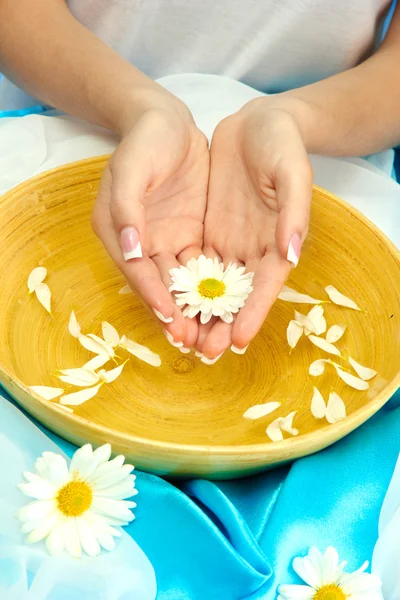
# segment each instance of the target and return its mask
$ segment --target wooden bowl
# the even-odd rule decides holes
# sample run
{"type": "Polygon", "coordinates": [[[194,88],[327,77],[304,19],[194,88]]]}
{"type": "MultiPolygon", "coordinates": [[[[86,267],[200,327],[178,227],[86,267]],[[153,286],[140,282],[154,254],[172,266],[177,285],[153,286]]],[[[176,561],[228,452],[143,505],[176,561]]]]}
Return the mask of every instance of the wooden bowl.
{"type": "Polygon", "coordinates": [[[159,323],[135,295],[118,295],[125,281],[90,228],[90,215],[106,156],[70,164],[35,177],[7,193],[0,201],[1,294],[0,299],[0,382],[26,411],[52,430],[76,444],[111,442],[114,452],[126,455],[139,468],[163,475],[200,476],[211,478],[229,478],[247,475],[324,448],[362,424],[386,402],[399,386],[400,314],[400,254],[376,227],[350,206],[321,189],[315,187],[310,232],[299,267],[294,270],[289,284],[299,291],[325,299],[324,287],[331,284],[356,301],[368,314],[326,304],[327,325],[346,322],[349,330],[337,344],[362,364],[376,369],[379,373],[365,393],[346,386],[330,367],[318,380],[307,375],[310,362],[326,355],[303,337],[291,355],[286,340],[286,327],[296,308],[305,313],[312,307],[277,301],[259,334],[242,357],[229,351],[213,366],[204,365],[194,354],[184,355],[167,343],[159,323]],[[132,358],[119,379],[101,388],[99,395],[76,409],[73,415],[66,412],[54,402],[44,400],[29,391],[28,385],[60,385],[53,374],[56,369],[81,366],[91,357],[69,333],[66,324],[74,308],[85,331],[99,333],[101,320],[110,321],[118,330],[162,355],[162,366],[158,369],[132,358]],[[332,386],[346,402],[348,418],[333,425],[312,417],[310,410],[313,385],[317,385],[326,398],[332,386]],[[29,272],[38,265],[46,265],[53,298],[53,317],[47,313],[25,286],[29,272]],[[264,430],[275,417],[286,415],[293,410],[297,411],[294,423],[301,433],[277,443],[270,442],[264,430]],[[282,402],[281,409],[264,418],[250,422],[241,416],[251,405],[273,400],[282,402]]]}

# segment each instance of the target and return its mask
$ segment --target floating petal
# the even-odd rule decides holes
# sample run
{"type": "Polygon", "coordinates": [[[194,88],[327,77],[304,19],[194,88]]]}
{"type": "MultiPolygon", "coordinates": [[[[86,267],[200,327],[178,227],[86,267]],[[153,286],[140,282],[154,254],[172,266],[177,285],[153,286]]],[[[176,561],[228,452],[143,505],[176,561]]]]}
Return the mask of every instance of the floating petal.
{"type": "Polygon", "coordinates": [[[31,272],[28,277],[28,281],[27,282],[29,293],[31,293],[43,282],[47,275],[47,269],[44,267],[35,267],[31,272]]]}
{"type": "Polygon", "coordinates": [[[59,402],[64,405],[80,405],[92,398],[97,394],[99,390],[102,385],[102,382],[94,387],[85,389],[80,391],[64,395],[59,402]]]}
{"type": "Polygon", "coordinates": [[[291,288],[284,286],[278,296],[278,299],[289,302],[297,303],[316,304],[320,304],[324,302],[323,300],[319,300],[315,299],[310,296],[300,293],[291,288]]]}
{"type": "Polygon", "coordinates": [[[354,358],[349,357],[349,362],[358,375],[362,380],[367,381],[371,379],[377,375],[377,371],[367,367],[365,367],[361,365],[353,359],[354,358]]]}
{"type": "Polygon", "coordinates": [[[361,310],[354,301],[349,298],[345,296],[340,292],[333,286],[329,284],[325,289],[331,301],[336,304],[342,306],[350,308],[356,310],[360,311],[361,310]]]}
{"type": "Polygon", "coordinates": [[[293,411],[286,416],[287,417],[282,418],[280,422],[280,426],[281,430],[291,434],[292,435],[298,435],[299,432],[298,429],[293,428],[292,423],[293,425],[293,419],[297,411],[293,411]]]}
{"type": "Polygon", "coordinates": [[[119,375],[121,374],[124,367],[127,361],[124,362],[124,363],[113,369],[108,371],[105,371],[103,374],[104,379],[107,383],[111,383],[116,380],[119,375]]]}
{"type": "Polygon", "coordinates": [[[117,347],[120,341],[120,339],[119,335],[117,331],[112,325],[107,322],[103,321],[105,322],[102,322],[102,331],[103,337],[106,343],[112,347],[117,347]]]}
{"type": "Polygon", "coordinates": [[[81,334],[78,338],[79,341],[84,348],[95,354],[110,357],[109,351],[105,351],[104,344],[106,343],[104,341],[103,344],[99,344],[99,342],[91,337],[90,335],[86,336],[81,334]]]}
{"type": "Polygon", "coordinates": [[[318,359],[311,364],[309,368],[309,374],[312,376],[319,376],[323,374],[325,370],[325,364],[330,361],[324,359],[318,359]]]}
{"type": "Polygon", "coordinates": [[[283,435],[281,430],[280,425],[282,418],[279,418],[275,420],[266,428],[266,433],[270,439],[274,442],[282,441],[283,439],[283,435]]]}
{"type": "Polygon", "coordinates": [[[297,344],[303,333],[303,328],[297,321],[291,320],[287,328],[287,337],[288,343],[291,349],[293,349],[297,344]]]}
{"type": "Polygon", "coordinates": [[[38,300],[47,311],[47,312],[51,313],[51,292],[47,284],[43,283],[41,283],[34,289],[35,293],[38,300]]]}
{"type": "Polygon", "coordinates": [[[131,340],[124,335],[123,335],[121,339],[120,346],[125,349],[133,355],[143,361],[155,367],[159,367],[161,364],[161,359],[159,355],[153,352],[148,348],[131,340]]]}
{"type": "Polygon", "coordinates": [[[81,328],[78,322],[74,311],[72,309],[70,316],[68,327],[69,333],[74,337],[78,339],[81,333],[81,328]]]}
{"type": "Polygon", "coordinates": [[[369,388],[369,384],[361,379],[341,369],[339,366],[332,362],[332,363],[341,379],[350,386],[358,390],[363,391],[369,388]]]}
{"type": "Polygon", "coordinates": [[[335,346],[324,339],[313,335],[309,335],[309,339],[312,343],[326,352],[340,357],[341,353],[339,349],[335,347],[335,346]]]}
{"type": "Polygon", "coordinates": [[[101,347],[102,347],[102,353],[107,353],[111,358],[115,355],[113,347],[104,340],[98,336],[94,334],[88,334],[87,337],[88,337],[94,341],[101,347]]]}
{"type": "Polygon", "coordinates": [[[86,387],[91,386],[99,382],[99,378],[97,374],[93,371],[88,370],[83,368],[78,368],[74,369],[66,369],[60,371],[59,379],[65,383],[80,387],[86,387]]]}
{"type": "Polygon", "coordinates": [[[105,354],[99,354],[84,364],[82,368],[86,370],[90,370],[95,371],[103,366],[110,360],[110,356],[109,356],[105,354]]]}
{"type": "Polygon", "coordinates": [[[315,328],[313,323],[308,317],[308,316],[301,313],[297,311],[295,311],[295,322],[296,322],[304,328],[304,333],[308,336],[311,332],[316,333],[315,328]]]}
{"type": "Polygon", "coordinates": [[[275,410],[280,406],[281,402],[269,402],[267,403],[255,405],[251,407],[244,413],[243,417],[249,419],[257,419],[265,416],[269,414],[275,410]]]}
{"type": "Polygon", "coordinates": [[[126,295],[132,293],[132,291],[129,285],[130,284],[127,284],[121,288],[118,293],[118,294],[122,295],[126,295]]]}
{"type": "Polygon", "coordinates": [[[311,403],[311,412],[314,417],[318,419],[325,417],[326,413],[326,404],[322,395],[318,389],[315,386],[311,403]]]}
{"type": "Polygon", "coordinates": [[[64,389],[55,387],[45,386],[29,386],[30,391],[31,390],[43,398],[47,400],[52,400],[60,396],[64,393],[64,389]]]}
{"type": "Polygon", "coordinates": [[[310,311],[307,316],[308,320],[314,325],[312,331],[318,336],[325,332],[327,327],[326,322],[324,315],[324,309],[322,305],[318,305],[313,307],[310,311]]]}
{"type": "Polygon", "coordinates": [[[348,325],[344,324],[337,324],[339,325],[334,325],[330,327],[326,334],[326,340],[330,343],[336,343],[343,335],[348,325]]]}
{"type": "Polygon", "coordinates": [[[346,418],[346,407],[343,401],[336,392],[331,392],[329,396],[326,413],[326,418],[329,423],[335,423],[346,418]]]}

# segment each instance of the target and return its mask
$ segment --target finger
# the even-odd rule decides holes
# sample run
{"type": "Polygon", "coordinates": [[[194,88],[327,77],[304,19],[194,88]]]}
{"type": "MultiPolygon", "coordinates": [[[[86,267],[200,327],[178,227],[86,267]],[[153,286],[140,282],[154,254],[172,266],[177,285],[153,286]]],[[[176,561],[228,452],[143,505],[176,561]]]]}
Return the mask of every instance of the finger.
{"type": "Polygon", "coordinates": [[[242,348],[246,347],[259,331],[270,309],[277,297],[289,274],[291,268],[289,262],[280,256],[281,255],[274,249],[269,252],[260,260],[258,266],[251,263],[245,266],[247,271],[251,271],[255,268],[253,283],[253,291],[250,295],[245,305],[239,312],[233,327],[232,334],[232,343],[237,348],[242,348]]]}
{"type": "Polygon", "coordinates": [[[195,345],[196,350],[200,353],[203,353],[203,347],[209,333],[214,325],[218,321],[217,317],[212,317],[208,323],[204,324],[199,323],[198,328],[198,336],[195,345]]]}
{"type": "Polygon", "coordinates": [[[290,167],[287,168],[283,165],[278,172],[276,178],[276,189],[279,211],[276,233],[276,243],[281,256],[285,258],[295,267],[299,261],[302,245],[307,235],[310,214],[313,174],[311,164],[304,149],[300,149],[294,159],[290,161],[290,167]]]}
{"type": "Polygon", "coordinates": [[[125,261],[123,258],[118,237],[116,233],[110,211],[110,198],[112,181],[111,170],[107,167],[102,178],[92,217],[92,224],[94,232],[100,239],[111,257],[123,273],[130,284],[140,295],[146,303],[167,317],[173,314],[174,306],[171,296],[162,281],[159,271],[151,259],[145,257],[132,261],[125,261]]]}
{"type": "Polygon", "coordinates": [[[202,347],[202,353],[209,358],[214,358],[221,355],[232,343],[232,336],[233,324],[228,324],[219,319],[213,324],[208,334],[202,347]]]}

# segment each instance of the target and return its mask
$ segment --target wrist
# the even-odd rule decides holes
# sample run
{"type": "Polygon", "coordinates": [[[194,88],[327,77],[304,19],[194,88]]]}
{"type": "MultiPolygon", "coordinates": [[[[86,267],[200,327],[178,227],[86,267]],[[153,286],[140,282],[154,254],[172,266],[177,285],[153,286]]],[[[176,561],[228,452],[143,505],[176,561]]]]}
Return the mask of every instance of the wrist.
{"type": "Polygon", "coordinates": [[[117,117],[114,128],[121,137],[125,136],[142,116],[149,111],[162,113],[171,116],[171,118],[178,118],[185,122],[189,126],[194,126],[194,121],[190,111],[186,105],[180,100],[161,86],[151,81],[150,84],[135,86],[125,94],[125,101],[121,110],[117,117]]]}

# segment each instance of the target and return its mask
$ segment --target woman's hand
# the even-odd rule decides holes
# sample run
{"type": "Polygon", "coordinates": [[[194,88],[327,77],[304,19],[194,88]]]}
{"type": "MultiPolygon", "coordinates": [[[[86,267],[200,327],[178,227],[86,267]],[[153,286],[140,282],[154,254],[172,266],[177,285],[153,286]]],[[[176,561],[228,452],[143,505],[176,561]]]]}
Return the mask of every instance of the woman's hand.
{"type": "Polygon", "coordinates": [[[246,270],[254,272],[253,286],[254,290],[232,324],[226,324],[219,320],[200,327],[197,348],[209,357],[218,356],[231,344],[240,349],[245,348],[257,333],[289,274],[292,266],[296,266],[302,245],[307,234],[312,188],[312,170],[299,128],[294,117],[273,98],[260,98],[250,102],[237,113],[223,120],[216,128],[211,145],[211,168],[204,236],[205,255],[220,257],[226,265],[230,261],[246,266],[246,270]]]}
{"type": "Polygon", "coordinates": [[[197,321],[185,319],[168,291],[170,283],[169,269],[186,263],[188,259],[201,253],[209,171],[209,155],[207,139],[196,126],[188,109],[176,99],[167,95],[162,104],[145,111],[123,135],[121,143],[112,156],[104,173],[92,217],[93,229],[130,284],[163,321],[176,342],[184,342],[184,346],[192,346],[196,342],[198,330],[197,321]]]}

